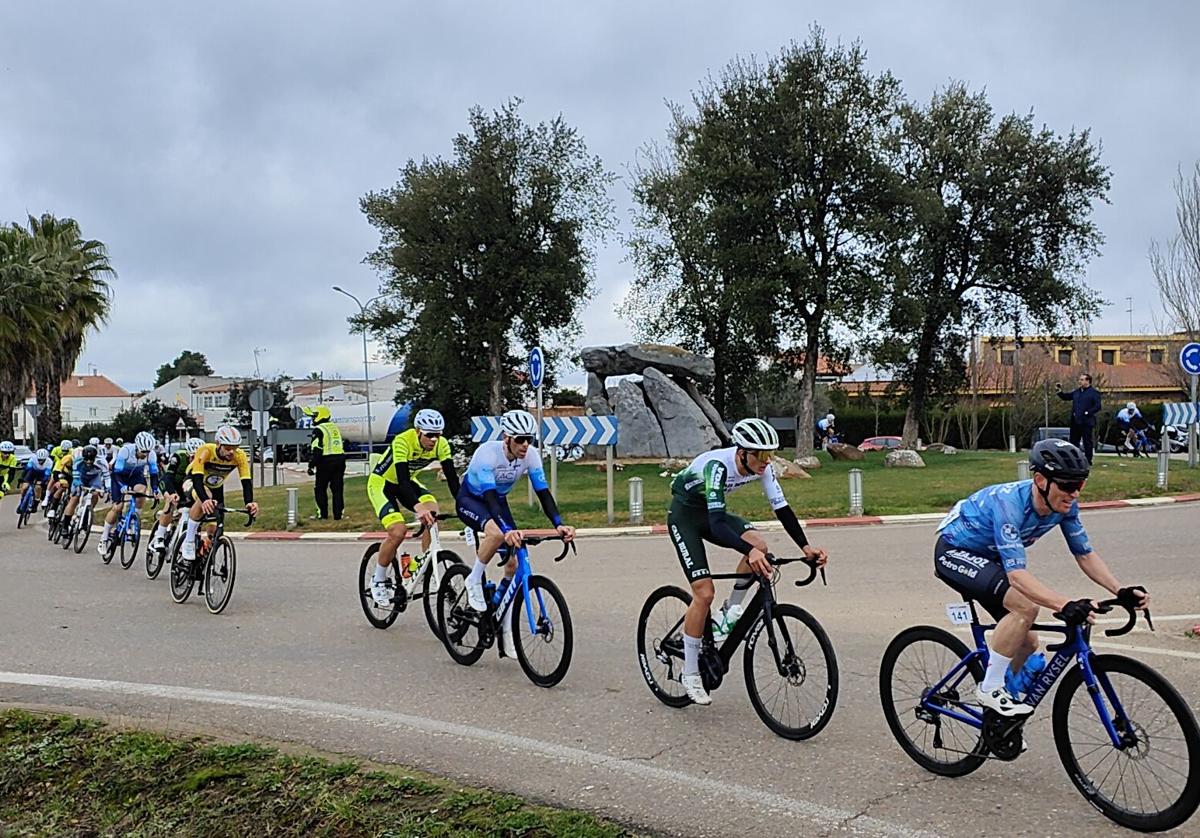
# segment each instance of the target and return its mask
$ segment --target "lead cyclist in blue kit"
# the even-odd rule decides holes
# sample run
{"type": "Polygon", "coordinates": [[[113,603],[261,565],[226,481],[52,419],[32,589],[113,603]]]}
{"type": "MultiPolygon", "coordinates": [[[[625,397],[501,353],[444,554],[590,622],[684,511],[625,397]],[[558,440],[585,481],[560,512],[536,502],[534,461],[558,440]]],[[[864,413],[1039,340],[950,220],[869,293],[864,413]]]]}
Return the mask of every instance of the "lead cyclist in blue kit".
{"type": "Polygon", "coordinates": [[[1037,579],[1026,567],[1026,548],[1052,529],[1060,528],[1078,565],[1085,575],[1115,596],[1136,601],[1140,610],[1149,607],[1150,597],[1141,586],[1123,587],[1093,548],[1079,519],[1078,498],[1091,469],[1083,450],[1062,439],[1049,439],[1036,443],[1028,455],[1033,479],[989,486],[958,502],[938,527],[939,538],[934,551],[935,576],[966,597],[976,601],[998,620],[989,644],[988,668],[975,694],[980,704],[1005,716],[1026,716],[1033,710],[1005,687],[1005,671],[1020,673],[1026,659],[1038,649],[1038,635],[1030,629],[1043,606],[1061,614],[1070,622],[1094,622],[1095,601],[1088,599],[1071,600],[1037,579]]]}

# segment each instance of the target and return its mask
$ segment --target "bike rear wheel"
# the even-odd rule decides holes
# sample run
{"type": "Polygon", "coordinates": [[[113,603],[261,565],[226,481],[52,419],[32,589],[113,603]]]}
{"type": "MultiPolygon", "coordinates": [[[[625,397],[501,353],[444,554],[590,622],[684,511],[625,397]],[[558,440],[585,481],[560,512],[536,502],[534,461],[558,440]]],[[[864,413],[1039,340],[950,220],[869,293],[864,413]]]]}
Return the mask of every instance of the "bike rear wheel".
{"type": "MultiPolygon", "coordinates": [[[[981,730],[966,723],[922,707],[922,700],[960,662],[970,653],[966,645],[954,635],[936,627],[918,626],[903,631],[892,640],[882,658],[879,679],[879,690],[884,715],[890,729],[904,751],[918,764],[930,772],[945,776],[963,776],[979,768],[985,761],[981,730]]],[[[975,689],[984,676],[982,664],[976,659],[933,697],[933,704],[957,709],[968,701],[974,705],[975,689]]]]}
{"type": "Polygon", "coordinates": [[[170,578],[170,583],[172,599],[177,603],[182,604],[190,597],[195,582],[193,566],[196,562],[201,561],[198,548],[197,555],[190,563],[181,561],[178,552],[174,557],[171,567],[170,578]]]}
{"type": "Polygon", "coordinates": [[[798,741],[816,736],[830,720],[838,698],[839,678],[836,657],[831,643],[819,622],[803,608],[785,603],[774,605],[771,624],[761,616],[747,634],[744,656],[744,672],[747,691],[754,709],[765,724],[780,737],[798,741]]]}
{"type": "Polygon", "coordinates": [[[680,588],[668,585],[659,588],[650,595],[642,607],[638,622],[637,645],[639,667],[650,690],[662,703],[674,708],[683,708],[691,703],[681,683],[683,664],[683,618],[692,600],[691,596],[680,588]]]}
{"type": "Polygon", "coordinates": [[[74,538],[74,550],[76,554],[81,554],[85,548],[90,537],[92,524],[92,509],[90,505],[84,510],[79,529],[76,532],[74,538]]]}
{"type": "Polygon", "coordinates": [[[438,621],[442,642],[452,659],[462,665],[472,665],[481,657],[486,648],[483,629],[484,623],[491,616],[475,611],[468,603],[465,581],[470,571],[463,565],[455,565],[443,577],[437,597],[438,621]]]}
{"type": "Polygon", "coordinates": [[[397,569],[398,562],[394,560],[387,568],[386,584],[390,588],[392,595],[386,608],[377,605],[372,595],[372,588],[374,573],[378,563],[378,555],[381,545],[378,541],[369,545],[360,563],[358,582],[360,604],[367,619],[376,629],[386,629],[392,625],[400,612],[401,599],[395,595],[399,587],[399,579],[397,569]]]}
{"type": "Polygon", "coordinates": [[[233,543],[227,536],[223,536],[212,546],[206,563],[204,592],[208,610],[213,614],[220,614],[229,603],[234,587],[236,575],[236,551],[233,543]]]}
{"type": "Polygon", "coordinates": [[[1072,668],[1063,678],[1053,702],[1053,729],[1057,752],[1073,784],[1089,802],[1117,824],[1139,831],[1171,830],[1189,820],[1200,804],[1200,731],[1187,703],[1164,677],[1141,662],[1118,655],[1092,655],[1091,668],[1101,689],[1096,699],[1103,701],[1115,727],[1127,740],[1124,749],[1115,748],[1100,720],[1079,666],[1072,668]],[[1124,712],[1119,718],[1113,703],[1114,695],[1124,712]]]}
{"type": "Polygon", "coordinates": [[[569,612],[564,596],[551,579],[534,574],[528,580],[528,603],[532,610],[534,625],[531,631],[525,604],[514,601],[511,611],[511,625],[518,661],[526,675],[535,685],[546,688],[554,686],[564,678],[569,668],[573,649],[573,631],[569,612]]]}
{"type": "MultiPolygon", "coordinates": [[[[434,582],[434,566],[432,562],[426,570],[423,585],[423,609],[427,623],[434,636],[440,639],[441,635],[437,611],[437,601],[438,587],[434,582]]],[[[435,559],[439,572],[440,578],[443,582],[447,573],[455,566],[465,566],[462,560],[455,552],[448,550],[440,550],[435,559]]]]}
{"type": "Polygon", "coordinates": [[[120,562],[122,568],[127,569],[132,566],[135,559],[140,540],[141,529],[139,520],[135,513],[130,522],[129,530],[125,537],[121,539],[120,546],[121,557],[120,562]]]}
{"type": "Polygon", "coordinates": [[[172,540],[169,533],[160,549],[155,549],[152,542],[148,544],[145,553],[145,569],[147,578],[154,579],[159,575],[165,562],[166,556],[171,540],[172,540]]]}

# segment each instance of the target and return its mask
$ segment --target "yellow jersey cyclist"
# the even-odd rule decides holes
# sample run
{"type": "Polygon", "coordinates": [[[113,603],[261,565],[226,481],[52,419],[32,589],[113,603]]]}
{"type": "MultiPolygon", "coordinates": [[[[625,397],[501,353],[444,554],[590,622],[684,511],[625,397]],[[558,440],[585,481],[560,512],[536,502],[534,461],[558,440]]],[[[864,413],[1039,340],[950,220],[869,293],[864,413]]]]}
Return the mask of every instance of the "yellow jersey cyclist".
{"type": "MultiPolygon", "coordinates": [[[[703,543],[707,542],[735,550],[743,556],[737,567],[738,574],[752,571],[765,577],[773,571],[767,559],[767,542],[751,523],[726,511],[725,494],[753,482],[759,482],[775,514],[795,544],[821,567],[828,561],[826,550],[810,545],[797,518],[783,494],[769,460],[779,446],[778,432],[768,423],[757,418],[743,418],[732,429],[733,446],[702,453],[674,478],[671,486],[672,500],[667,519],[668,532],[694,596],[684,618],[684,665],[681,682],[689,698],[698,705],[708,705],[712,701],[704,687],[698,666],[705,626],[716,594],[703,543]]],[[[722,618],[724,629],[741,613],[742,601],[754,584],[752,579],[738,580],[724,607],[722,618]]]]}
{"type": "Polygon", "coordinates": [[[444,417],[436,410],[425,408],[415,414],[413,427],[395,436],[390,447],[368,476],[367,494],[387,534],[380,550],[372,584],[372,597],[380,607],[387,607],[391,601],[391,593],[386,585],[387,571],[408,531],[401,508],[414,512],[418,521],[427,525],[422,537],[422,549],[428,550],[431,537],[428,527],[432,526],[439,509],[436,499],[429,489],[415,478],[414,474],[435,461],[439,462],[452,496],[457,496],[460,486],[450,446],[444,435],[445,425],[444,417]]]}
{"type": "Polygon", "coordinates": [[[253,500],[253,484],[249,462],[244,451],[240,448],[241,436],[236,427],[223,425],[217,428],[214,437],[214,442],[201,445],[191,461],[188,472],[191,479],[192,499],[187,521],[187,532],[180,551],[181,561],[188,563],[194,560],[196,535],[203,516],[212,513],[218,504],[224,506],[224,483],[232,471],[237,470],[241,483],[243,496],[248,512],[253,516],[257,516],[259,507],[253,500]]]}
{"type": "Polygon", "coordinates": [[[0,499],[9,491],[11,486],[21,467],[15,452],[15,445],[10,441],[6,440],[0,443],[0,499]]]}
{"type": "Polygon", "coordinates": [[[64,439],[50,450],[49,455],[53,464],[51,478],[47,493],[42,502],[41,507],[53,506],[68,487],[71,480],[73,464],[73,458],[70,453],[73,446],[72,440],[64,439]]]}

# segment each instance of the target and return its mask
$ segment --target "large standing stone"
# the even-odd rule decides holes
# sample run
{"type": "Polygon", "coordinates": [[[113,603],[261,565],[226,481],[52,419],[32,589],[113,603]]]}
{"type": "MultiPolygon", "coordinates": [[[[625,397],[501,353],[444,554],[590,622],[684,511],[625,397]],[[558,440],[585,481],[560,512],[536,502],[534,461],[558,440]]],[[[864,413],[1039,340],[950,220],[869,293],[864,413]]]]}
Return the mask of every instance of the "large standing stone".
{"type": "Polygon", "coordinates": [[[580,354],[584,369],[601,377],[617,375],[642,374],[647,368],[654,368],[672,374],[708,381],[715,377],[715,366],[713,360],[673,346],[650,344],[624,344],[616,346],[585,347],[580,354]]]}
{"type": "Polygon", "coordinates": [[[808,471],[821,468],[822,464],[821,460],[815,455],[810,455],[806,456],[797,456],[794,461],[797,466],[808,471]]]}
{"type": "Polygon", "coordinates": [[[668,452],[663,433],[655,414],[648,405],[641,386],[635,382],[627,379],[621,381],[610,393],[611,407],[618,420],[618,439],[617,452],[620,456],[633,457],[666,457],[668,452]]]}
{"type": "Polygon", "coordinates": [[[692,400],[698,405],[705,416],[709,420],[724,446],[732,444],[732,439],[720,415],[708,398],[701,393],[696,385],[692,380],[686,378],[674,379],[685,391],[692,400]]]}
{"type": "Polygon", "coordinates": [[[837,460],[852,461],[861,461],[865,459],[864,453],[856,447],[842,443],[831,443],[827,449],[833,459],[837,460]]]}
{"type": "Polygon", "coordinates": [[[647,368],[643,374],[643,386],[648,401],[659,421],[669,456],[692,456],[720,445],[720,438],[700,408],[681,387],[656,368],[647,368]]]}
{"type": "Polygon", "coordinates": [[[585,399],[585,412],[589,415],[611,415],[612,411],[609,404],[608,397],[603,379],[594,373],[588,372],[587,377],[587,393],[585,399]]]}
{"type": "Polygon", "coordinates": [[[885,467],[916,468],[924,468],[926,465],[918,452],[910,449],[894,449],[889,451],[885,456],[884,463],[885,467]]]}

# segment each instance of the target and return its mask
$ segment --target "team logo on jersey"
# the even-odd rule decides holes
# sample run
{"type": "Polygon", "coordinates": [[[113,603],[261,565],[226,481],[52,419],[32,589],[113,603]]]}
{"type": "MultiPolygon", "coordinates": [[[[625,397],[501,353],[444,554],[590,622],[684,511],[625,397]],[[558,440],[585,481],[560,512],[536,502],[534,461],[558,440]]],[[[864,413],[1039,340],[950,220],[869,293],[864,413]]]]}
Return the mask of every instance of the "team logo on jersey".
{"type": "Polygon", "coordinates": [[[1014,525],[1010,523],[1007,523],[1002,526],[1001,534],[1005,540],[1013,542],[1021,540],[1021,535],[1019,529],[1014,525]]]}

